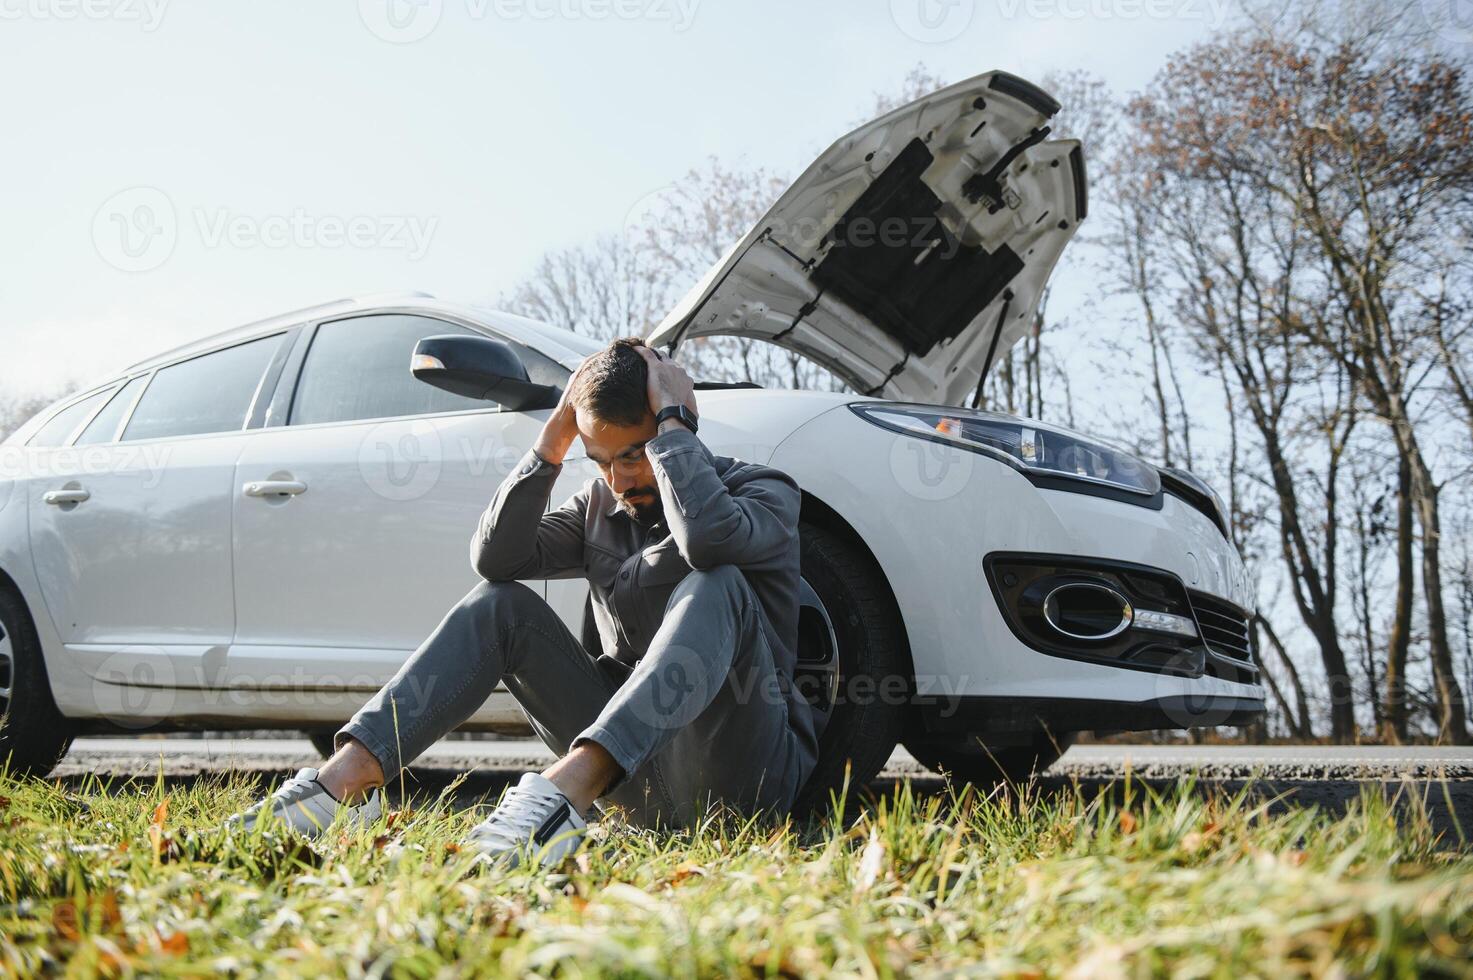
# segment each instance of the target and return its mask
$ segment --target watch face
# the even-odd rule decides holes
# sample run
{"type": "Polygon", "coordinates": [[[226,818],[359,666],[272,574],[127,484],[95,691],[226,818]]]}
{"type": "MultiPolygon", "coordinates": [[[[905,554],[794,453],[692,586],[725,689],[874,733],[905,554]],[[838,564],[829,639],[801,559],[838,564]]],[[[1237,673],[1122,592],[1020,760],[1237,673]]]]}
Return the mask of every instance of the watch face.
{"type": "Polygon", "coordinates": [[[686,406],[668,406],[660,411],[657,417],[657,423],[662,422],[666,419],[671,418],[677,419],[688,427],[692,432],[696,431],[696,423],[693,415],[686,406]]]}

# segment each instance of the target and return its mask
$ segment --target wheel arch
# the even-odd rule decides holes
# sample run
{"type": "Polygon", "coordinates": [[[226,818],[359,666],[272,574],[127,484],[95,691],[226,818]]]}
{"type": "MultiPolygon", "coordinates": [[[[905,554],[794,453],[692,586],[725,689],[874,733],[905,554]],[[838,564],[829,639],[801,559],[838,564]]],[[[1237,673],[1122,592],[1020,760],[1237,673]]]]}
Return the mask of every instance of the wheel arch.
{"type": "Polygon", "coordinates": [[[899,624],[902,643],[901,655],[912,685],[915,681],[915,666],[910,643],[910,631],[887,572],[863,537],[840,513],[810,491],[801,489],[800,520],[844,538],[861,551],[874,568],[879,580],[883,585],[890,609],[899,624]]]}
{"type": "MultiPolygon", "coordinates": [[[[18,603],[22,611],[27,618],[32,631],[39,637],[39,631],[35,613],[19,584],[6,570],[3,566],[0,566],[0,592],[5,592],[12,596],[18,603]]],[[[42,659],[44,666],[44,655],[42,659]]]]}

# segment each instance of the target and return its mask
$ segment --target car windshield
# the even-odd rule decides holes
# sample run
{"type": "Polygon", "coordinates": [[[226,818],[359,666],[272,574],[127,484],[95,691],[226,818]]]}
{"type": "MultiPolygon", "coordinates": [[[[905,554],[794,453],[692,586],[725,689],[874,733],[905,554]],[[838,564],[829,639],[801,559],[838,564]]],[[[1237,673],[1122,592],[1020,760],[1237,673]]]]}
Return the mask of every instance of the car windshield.
{"type": "MultiPolygon", "coordinates": [[[[489,324],[494,328],[500,324],[507,326],[504,321],[511,321],[515,326],[544,338],[568,350],[580,358],[593,354],[604,348],[605,344],[591,337],[529,318],[484,306],[474,306],[473,308],[483,313],[495,315],[489,324]]],[[[552,351],[543,351],[551,356],[552,351]]]]}

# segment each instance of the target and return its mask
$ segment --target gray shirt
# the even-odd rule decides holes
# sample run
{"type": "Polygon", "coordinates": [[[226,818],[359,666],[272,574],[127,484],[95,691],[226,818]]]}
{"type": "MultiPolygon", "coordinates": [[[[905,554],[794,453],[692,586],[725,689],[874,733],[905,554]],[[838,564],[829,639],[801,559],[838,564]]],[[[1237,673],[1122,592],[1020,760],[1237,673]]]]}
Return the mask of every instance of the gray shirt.
{"type": "Polygon", "coordinates": [[[760,615],[788,705],[789,724],[814,758],[818,754],[810,706],[793,685],[798,629],[800,559],[798,525],[801,492],[791,476],[775,468],[714,455],[695,434],[679,427],[657,435],[645,444],[663,504],[664,518],[652,525],[642,524],[622,509],[604,480],[593,478],[555,510],[545,510],[562,464],[549,464],[530,449],[497,490],[471,543],[471,561],[480,575],[490,581],[584,577],[589,581],[594,618],[605,653],[630,667],[642,657],[661,622],[673,588],[693,570],[728,564],[739,567],[760,601],[760,615]]]}

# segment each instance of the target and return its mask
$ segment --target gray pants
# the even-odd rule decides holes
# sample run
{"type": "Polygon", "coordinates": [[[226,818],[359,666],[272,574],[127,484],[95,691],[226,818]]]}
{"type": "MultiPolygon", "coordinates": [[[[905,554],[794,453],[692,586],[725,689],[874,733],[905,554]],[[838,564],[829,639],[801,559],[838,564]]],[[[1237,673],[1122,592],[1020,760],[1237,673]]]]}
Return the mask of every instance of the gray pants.
{"type": "Polygon", "coordinates": [[[607,749],[625,773],[600,801],[621,805],[635,824],[691,826],[717,800],[745,813],[790,811],[804,775],[801,746],[788,724],[788,709],[762,625],[757,597],[737,567],[728,565],[691,573],[676,586],[645,656],[632,668],[606,655],[590,656],[542,598],[521,583],[481,583],[459,602],[391,680],[335,736],[338,747],[351,735],[377,757],[387,780],[480,708],[501,680],[523,708],[542,740],[560,756],[579,743],[592,740],[607,749]]]}

